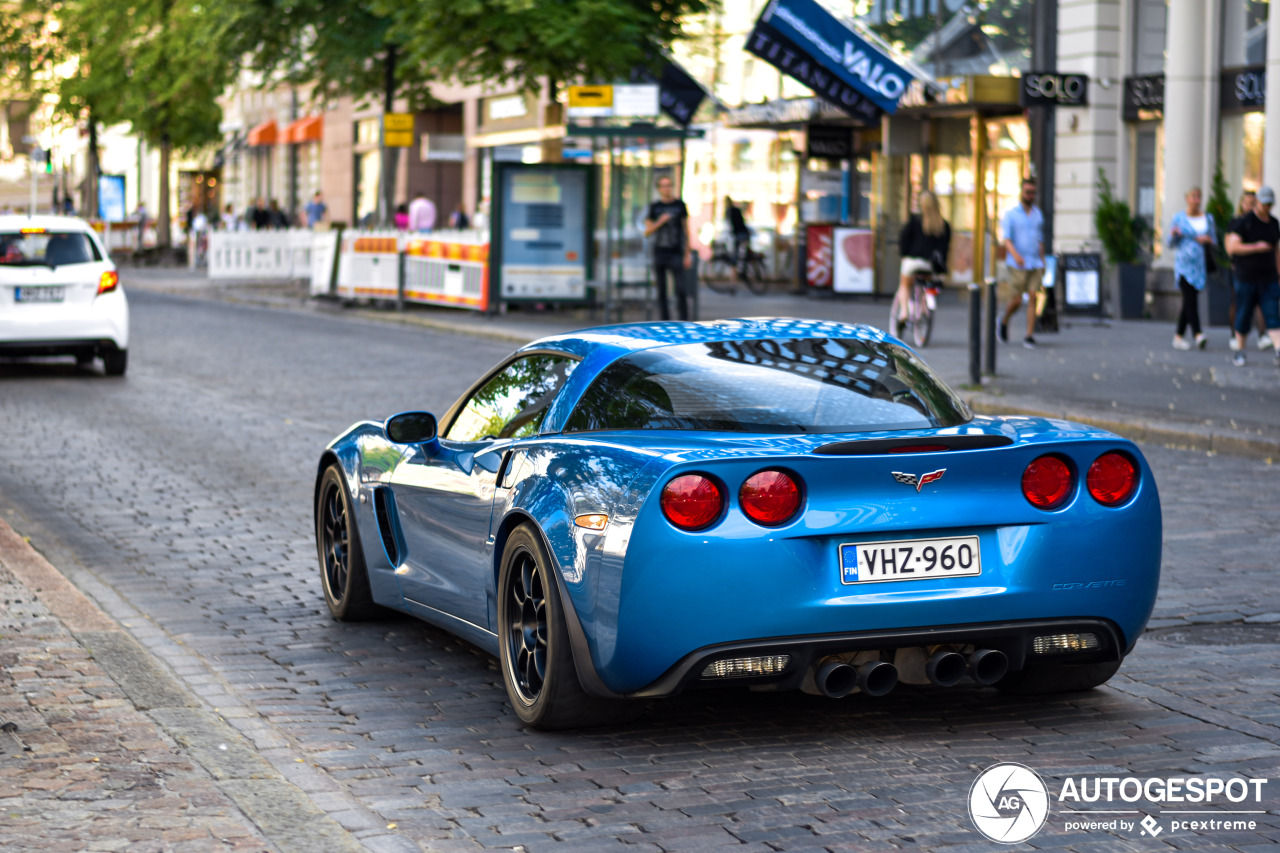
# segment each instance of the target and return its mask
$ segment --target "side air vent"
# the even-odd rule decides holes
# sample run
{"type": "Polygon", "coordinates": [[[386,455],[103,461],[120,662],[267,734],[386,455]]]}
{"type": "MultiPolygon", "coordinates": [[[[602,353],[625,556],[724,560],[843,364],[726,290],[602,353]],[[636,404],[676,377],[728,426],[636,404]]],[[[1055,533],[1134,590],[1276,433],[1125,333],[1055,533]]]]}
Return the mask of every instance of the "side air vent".
{"type": "Polygon", "coordinates": [[[401,556],[396,533],[396,516],[394,502],[394,497],[389,489],[385,487],[379,487],[374,490],[373,497],[375,513],[380,536],[385,552],[392,567],[400,565],[401,556]]]}
{"type": "Polygon", "coordinates": [[[984,449],[1007,446],[1013,443],[1012,439],[1002,435],[936,435],[911,437],[866,439],[833,443],[816,448],[813,452],[817,454],[850,456],[867,455],[882,455],[984,449]]]}

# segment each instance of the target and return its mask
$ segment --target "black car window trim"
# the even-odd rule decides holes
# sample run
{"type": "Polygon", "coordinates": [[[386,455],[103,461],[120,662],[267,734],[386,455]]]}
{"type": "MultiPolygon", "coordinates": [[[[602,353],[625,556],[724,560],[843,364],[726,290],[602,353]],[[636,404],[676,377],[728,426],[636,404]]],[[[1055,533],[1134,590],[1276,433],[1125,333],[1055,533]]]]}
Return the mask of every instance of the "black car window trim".
{"type": "MultiPolygon", "coordinates": [[[[537,355],[547,355],[565,358],[576,365],[583,360],[581,356],[554,348],[540,348],[529,350],[522,350],[514,353],[471,385],[452,405],[438,422],[444,426],[438,430],[438,435],[445,440],[468,400],[491,380],[518,360],[537,355]]],[[[558,398],[564,386],[563,381],[552,399],[558,398]]]]}

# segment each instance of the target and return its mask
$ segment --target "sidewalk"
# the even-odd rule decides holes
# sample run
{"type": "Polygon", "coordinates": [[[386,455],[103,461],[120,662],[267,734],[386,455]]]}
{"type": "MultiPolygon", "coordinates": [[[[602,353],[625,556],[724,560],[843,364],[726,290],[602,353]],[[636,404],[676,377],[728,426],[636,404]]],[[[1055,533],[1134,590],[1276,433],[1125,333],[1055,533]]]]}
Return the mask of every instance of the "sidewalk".
{"type": "Polygon", "coordinates": [[[353,838],[269,766],[249,743],[216,714],[200,706],[144,648],[55,569],[4,521],[0,521],[0,816],[0,845],[6,850],[77,853],[84,851],[353,851],[363,849],[353,838]]]}
{"type": "MultiPolygon", "coordinates": [[[[932,342],[920,354],[980,412],[1060,417],[1096,424],[1135,439],[1188,448],[1266,458],[1280,458],[1280,372],[1271,351],[1259,351],[1250,337],[1245,368],[1231,366],[1228,328],[1209,328],[1207,350],[1178,351],[1171,348],[1172,323],[1151,320],[1099,322],[1091,318],[1063,317],[1059,333],[1037,335],[1038,350],[1022,348],[1024,314],[1018,314],[1010,325],[1011,344],[997,344],[997,375],[984,378],[981,388],[969,387],[967,292],[956,290],[942,294],[932,342]]],[[[603,316],[593,321],[586,312],[522,309],[498,315],[414,306],[404,312],[366,307],[342,308],[331,302],[308,299],[304,285],[212,282],[201,274],[185,270],[123,269],[121,278],[128,288],[301,310],[350,312],[363,317],[509,341],[514,347],[536,338],[603,322],[603,316]]],[[[808,317],[870,324],[883,328],[888,319],[888,302],[844,297],[817,298],[779,290],[759,297],[743,289],[733,296],[702,289],[699,315],[702,320],[759,316],[808,317]]],[[[642,305],[628,304],[626,320],[646,319],[642,305]]]]}

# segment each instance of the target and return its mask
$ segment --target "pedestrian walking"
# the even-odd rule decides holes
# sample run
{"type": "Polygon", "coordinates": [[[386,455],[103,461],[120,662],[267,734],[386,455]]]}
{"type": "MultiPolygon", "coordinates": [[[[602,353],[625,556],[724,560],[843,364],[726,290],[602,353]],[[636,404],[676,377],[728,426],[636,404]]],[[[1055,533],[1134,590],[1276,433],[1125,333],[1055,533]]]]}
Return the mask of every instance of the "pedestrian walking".
{"type": "MultiPolygon", "coordinates": [[[[1239,346],[1235,336],[1234,321],[1236,313],[1235,284],[1234,273],[1229,273],[1231,280],[1231,288],[1228,313],[1232,323],[1232,328],[1229,338],[1229,346],[1232,351],[1238,350],[1239,346]]],[[[1246,214],[1253,211],[1257,202],[1256,192],[1252,190],[1244,190],[1241,195],[1236,212],[1236,218],[1242,217],[1246,214]]],[[[1255,326],[1258,334],[1258,348],[1265,351],[1271,344],[1260,308],[1255,310],[1254,315],[1255,326]]]]}
{"type": "Polygon", "coordinates": [[[725,196],[725,218],[733,243],[732,255],[734,272],[740,278],[746,280],[746,269],[747,251],[749,250],[751,233],[746,223],[741,207],[735,204],[731,197],[725,196]]]}
{"type": "Polygon", "coordinates": [[[1205,349],[1206,338],[1202,331],[1199,314],[1199,295],[1206,285],[1217,241],[1216,227],[1212,217],[1207,215],[1202,208],[1202,193],[1200,187],[1192,187],[1185,196],[1186,210],[1178,212],[1173,218],[1167,243],[1175,248],[1174,273],[1182,298],[1182,304],[1172,345],[1175,349],[1188,350],[1193,345],[1183,337],[1189,327],[1194,336],[1196,348],[1205,349]]]}
{"type": "Polygon", "coordinates": [[[290,223],[288,215],[281,209],[277,200],[273,198],[270,202],[268,228],[279,230],[290,228],[290,223]]]}
{"type": "Polygon", "coordinates": [[[1044,274],[1043,214],[1036,205],[1037,185],[1034,178],[1028,177],[1022,180],[1020,203],[1006,212],[1001,224],[1011,296],[999,326],[1000,340],[1008,342],[1008,322],[1019,308],[1025,295],[1027,299],[1026,335],[1022,344],[1029,349],[1037,346],[1034,336],[1038,298],[1044,274]]]}
{"type": "Polygon", "coordinates": [[[1280,367],[1280,262],[1280,223],[1270,214],[1275,201],[1274,190],[1264,186],[1258,190],[1256,206],[1253,211],[1233,221],[1228,228],[1225,244],[1227,253],[1231,257],[1236,281],[1235,288],[1237,307],[1235,321],[1237,350],[1233,354],[1232,361],[1235,366],[1245,366],[1245,339],[1253,312],[1257,306],[1261,308],[1275,355],[1276,365],[1280,367]]]}
{"type": "Polygon", "coordinates": [[[427,199],[424,191],[418,191],[408,209],[408,229],[415,232],[428,233],[435,227],[437,212],[434,203],[427,199]]]}
{"type": "Polygon", "coordinates": [[[324,220],[327,213],[327,205],[324,203],[321,191],[316,191],[311,200],[305,207],[304,211],[306,217],[307,227],[313,229],[324,220]]]}
{"type": "Polygon", "coordinates": [[[265,230],[271,227],[272,221],[271,211],[267,206],[262,197],[258,197],[255,201],[251,213],[251,219],[254,230],[265,230]]]}
{"type": "Polygon", "coordinates": [[[408,204],[401,203],[396,206],[393,218],[393,223],[396,229],[402,231],[408,230],[409,222],[408,204]]]}
{"type": "Polygon", "coordinates": [[[951,232],[950,226],[942,216],[938,199],[932,191],[924,190],[919,195],[919,213],[911,215],[899,234],[900,266],[900,278],[897,296],[895,302],[898,307],[898,318],[899,322],[906,321],[911,298],[911,288],[917,273],[941,274],[946,272],[950,248],[951,232]]]}
{"type": "Polygon", "coordinates": [[[645,237],[654,237],[653,266],[660,319],[671,320],[667,294],[668,277],[672,280],[673,296],[676,301],[679,320],[689,320],[688,292],[685,282],[686,272],[692,265],[688,210],[684,202],[675,196],[673,180],[667,176],[660,176],[656,182],[659,198],[650,204],[644,228],[645,237]]]}
{"type": "Polygon", "coordinates": [[[470,227],[470,220],[461,201],[450,215],[449,222],[449,227],[453,229],[464,230],[470,227]]]}
{"type": "Polygon", "coordinates": [[[234,213],[234,208],[232,203],[227,203],[220,217],[222,228],[226,231],[233,231],[238,230],[237,218],[234,213]]]}

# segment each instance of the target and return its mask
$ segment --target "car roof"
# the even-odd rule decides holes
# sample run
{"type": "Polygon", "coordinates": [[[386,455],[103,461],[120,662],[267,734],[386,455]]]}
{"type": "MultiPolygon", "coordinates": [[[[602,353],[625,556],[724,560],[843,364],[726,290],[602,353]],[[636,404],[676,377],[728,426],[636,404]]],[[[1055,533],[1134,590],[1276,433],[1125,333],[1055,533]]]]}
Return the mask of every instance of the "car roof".
{"type": "Polygon", "coordinates": [[[889,338],[882,330],[867,325],[836,322],[824,320],[771,317],[726,319],[696,322],[684,321],[664,321],[621,324],[597,327],[539,339],[525,346],[522,350],[559,350],[584,356],[601,349],[614,349],[617,355],[657,347],[740,340],[827,338],[885,341],[889,338]]]}
{"type": "Polygon", "coordinates": [[[89,232],[93,230],[88,223],[79,217],[59,215],[41,214],[30,216],[23,214],[0,215],[0,231],[4,232],[17,231],[24,228],[42,228],[53,231],[76,231],[89,232]]]}

